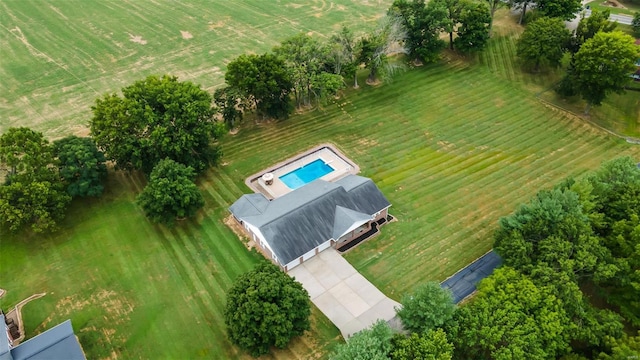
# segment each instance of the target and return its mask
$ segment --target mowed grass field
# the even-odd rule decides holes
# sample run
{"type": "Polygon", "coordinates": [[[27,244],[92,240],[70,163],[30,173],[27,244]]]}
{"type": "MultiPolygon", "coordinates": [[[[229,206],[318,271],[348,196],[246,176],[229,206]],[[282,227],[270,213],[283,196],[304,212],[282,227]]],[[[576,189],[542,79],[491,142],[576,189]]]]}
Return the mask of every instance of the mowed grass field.
{"type": "Polygon", "coordinates": [[[222,84],[227,63],[243,53],[264,53],[286,38],[302,32],[328,37],[346,24],[358,32],[372,25],[385,12],[391,0],[336,0],[224,1],[159,1],[147,0],[125,1],[114,0],[102,1],[69,0],[65,1],[10,0],[0,2],[0,47],[3,53],[0,68],[0,133],[12,126],[28,126],[52,136],[63,136],[70,132],[85,134],[91,106],[96,98],[107,92],[113,92],[151,74],[171,74],[211,89],[222,84]]]}
{"type": "MultiPolygon", "coordinates": [[[[243,183],[247,175],[322,142],[333,142],[362,168],[361,174],[372,178],[392,203],[391,213],[399,220],[382,228],[382,234],[355,248],[345,257],[370,280],[395,300],[424,281],[445,279],[491,248],[492,234],[500,216],[506,215],[540,189],[549,187],[568,175],[577,176],[598,167],[602,161],[628,153],[640,160],[640,147],[630,145],[536,100],[533,90],[545,86],[545,80],[520,73],[514,60],[513,37],[498,35],[485,54],[475,61],[448,56],[439,64],[421,67],[398,75],[392,82],[374,88],[365,86],[356,91],[350,90],[338,103],[279,122],[246,123],[237,134],[223,139],[224,162],[198,180],[207,202],[197,219],[186,221],[172,229],[150,224],[133,201],[145,182],[140,174],[111,173],[107,193],[99,200],[74,202],[60,233],[50,236],[15,236],[1,233],[0,281],[9,292],[0,302],[3,309],[34,293],[47,292],[46,296],[27,305],[23,310],[29,334],[40,332],[70,317],[89,358],[214,358],[225,359],[248,358],[227,341],[223,321],[224,295],[236,277],[259,261],[259,255],[249,252],[223,222],[229,205],[248,190],[243,183]]],[[[266,358],[285,359],[324,358],[340,338],[338,330],[316,311],[313,318],[313,331],[283,351],[276,351],[266,358]]]]}

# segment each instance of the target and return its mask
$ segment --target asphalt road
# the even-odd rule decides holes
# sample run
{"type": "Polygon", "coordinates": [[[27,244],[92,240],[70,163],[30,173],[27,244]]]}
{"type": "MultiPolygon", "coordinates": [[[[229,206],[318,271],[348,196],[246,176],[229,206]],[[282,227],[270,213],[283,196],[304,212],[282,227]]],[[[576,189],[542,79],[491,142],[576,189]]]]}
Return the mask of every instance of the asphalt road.
{"type": "MultiPolygon", "coordinates": [[[[632,16],[623,14],[611,14],[609,20],[613,22],[617,22],[616,21],[620,24],[631,25],[633,18],[632,16]]],[[[586,8],[585,13],[585,17],[589,17],[591,14],[591,10],[586,8]]]]}

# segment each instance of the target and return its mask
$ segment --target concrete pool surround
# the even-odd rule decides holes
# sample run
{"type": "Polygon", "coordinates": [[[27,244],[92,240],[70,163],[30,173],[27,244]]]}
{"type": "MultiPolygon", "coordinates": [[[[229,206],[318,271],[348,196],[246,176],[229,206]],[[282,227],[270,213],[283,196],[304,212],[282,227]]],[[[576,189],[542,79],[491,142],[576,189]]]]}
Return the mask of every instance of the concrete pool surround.
{"type": "Polygon", "coordinates": [[[325,143],[298,154],[250,176],[245,180],[245,184],[255,192],[264,194],[269,199],[274,199],[286,194],[303,185],[311,181],[296,184],[293,188],[288,185],[280,178],[301,169],[310,164],[321,160],[323,164],[331,168],[333,170],[317,178],[327,181],[334,181],[350,174],[356,174],[360,171],[359,167],[336,148],[333,144],[325,143]],[[272,174],[272,180],[268,185],[263,176],[266,174],[272,174]]]}

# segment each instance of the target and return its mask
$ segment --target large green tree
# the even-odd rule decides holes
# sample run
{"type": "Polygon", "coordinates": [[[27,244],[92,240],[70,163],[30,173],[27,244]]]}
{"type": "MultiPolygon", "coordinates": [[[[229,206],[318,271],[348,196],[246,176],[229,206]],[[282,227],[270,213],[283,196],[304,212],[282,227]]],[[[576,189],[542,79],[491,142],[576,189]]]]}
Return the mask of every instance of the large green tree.
{"type": "Polygon", "coordinates": [[[308,294],[301,284],[283,272],[276,266],[265,261],[256,266],[253,270],[239,276],[228,293],[224,315],[228,336],[234,344],[256,356],[268,353],[271,346],[284,348],[293,337],[301,335],[310,328],[310,303],[308,294]]]}
{"type": "Polygon", "coordinates": [[[566,274],[568,279],[576,281],[582,277],[589,277],[599,270],[606,252],[593,232],[587,216],[584,212],[578,194],[568,189],[541,190],[529,203],[522,205],[514,214],[500,219],[498,231],[496,231],[494,249],[502,258],[504,263],[528,275],[562,279],[561,274],[566,274]]]}
{"type": "Polygon", "coordinates": [[[425,333],[430,330],[435,329],[442,326],[452,318],[456,309],[451,292],[449,290],[441,288],[438,282],[428,282],[418,287],[413,293],[404,295],[401,300],[402,307],[396,310],[398,315],[402,322],[404,328],[412,332],[421,333],[425,333]]]}
{"type": "Polygon", "coordinates": [[[344,26],[340,31],[332,35],[329,41],[328,66],[332,69],[334,74],[342,75],[344,79],[353,79],[354,83],[353,87],[358,89],[357,75],[359,51],[359,43],[352,31],[348,27],[344,26]]]}
{"type": "Polygon", "coordinates": [[[302,33],[285,40],[278,46],[273,49],[274,54],[283,59],[291,76],[293,84],[293,92],[297,107],[312,105],[312,99],[319,103],[324,99],[335,94],[343,84],[343,80],[340,74],[334,74],[329,72],[328,62],[330,61],[331,48],[327,45],[318,41],[309,35],[302,33]]]}
{"type": "Polygon", "coordinates": [[[460,15],[460,25],[457,29],[457,37],[454,42],[457,49],[463,52],[473,52],[482,50],[486,45],[490,37],[489,33],[491,24],[491,15],[490,11],[484,3],[467,3],[464,7],[460,15]]]}
{"type": "Polygon", "coordinates": [[[640,55],[640,48],[634,44],[634,39],[630,36],[618,31],[608,32],[600,32],[584,43],[576,54],[574,60],[574,70],[575,82],[581,96],[587,103],[584,113],[588,113],[591,105],[600,105],[610,93],[624,93],[624,86],[629,83],[631,74],[636,70],[635,62],[640,55]]]}
{"type": "Polygon", "coordinates": [[[638,11],[637,10],[634,14],[634,15],[631,26],[632,26],[632,30],[634,34],[636,37],[640,37],[640,12],[638,11]]]}
{"type": "Polygon", "coordinates": [[[379,320],[369,328],[361,331],[355,334],[347,340],[346,344],[339,344],[335,351],[330,357],[331,360],[388,360],[392,347],[391,341],[393,336],[392,331],[388,324],[382,320],[379,320]]]}
{"type": "Polygon", "coordinates": [[[169,158],[193,168],[199,173],[211,165],[215,165],[221,156],[221,151],[216,141],[220,135],[220,126],[213,121],[212,99],[209,93],[191,82],[179,82],[177,77],[165,76],[150,76],[122,89],[122,97],[116,94],[107,94],[96,100],[96,104],[92,107],[93,117],[90,122],[91,133],[96,143],[105,153],[108,159],[115,161],[117,167],[124,169],[141,169],[148,174],[161,159],[169,158]]]}
{"type": "Polygon", "coordinates": [[[7,169],[4,179],[4,184],[0,185],[0,227],[15,232],[28,228],[35,232],[53,231],[57,229],[57,224],[64,218],[66,208],[72,198],[65,193],[58,173],[57,162],[54,157],[53,148],[42,134],[25,127],[11,128],[0,137],[0,164],[7,169]]]}
{"type": "Polygon", "coordinates": [[[636,336],[627,336],[626,334],[619,338],[606,337],[605,342],[609,351],[600,353],[597,359],[600,360],[619,360],[638,359],[640,356],[640,332],[638,332],[636,336]]]}
{"type": "Polygon", "coordinates": [[[441,7],[445,9],[445,16],[443,24],[443,30],[449,34],[449,41],[450,49],[453,50],[454,48],[454,42],[453,35],[457,27],[461,21],[461,17],[463,9],[468,5],[468,0],[434,0],[430,2],[432,2],[437,6],[441,7]]]}
{"type": "Polygon", "coordinates": [[[360,39],[360,47],[359,62],[363,64],[369,71],[367,82],[373,84],[377,82],[380,76],[384,76],[391,75],[395,69],[394,65],[389,63],[388,55],[392,53],[406,53],[406,49],[403,45],[406,38],[406,30],[402,23],[402,18],[389,14],[381,19],[373,30],[360,39]]]}
{"type": "Polygon", "coordinates": [[[242,99],[237,89],[227,86],[216,89],[214,93],[214,102],[218,113],[222,118],[228,129],[233,129],[236,125],[236,123],[242,120],[244,111],[242,99]]]}
{"type": "Polygon", "coordinates": [[[620,313],[630,322],[636,326],[640,326],[640,170],[630,157],[622,157],[606,163],[587,180],[591,188],[582,194],[583,202],[590,204],[590,215],[594,229],[600,238],[602,243],[609,251],[611,256],[607,258],[610,272],[594,279],[606,296],[607,301],[620,309],[620,313]]]}
{"type": "Polygon", "coordinates": [[[65,217],[66,208],[72,198],[62,189],[61,184],[44,180],[23,181],[13,181],[9,184],[0,186],[0,225],[4,228],[14,232],[28,228],[37,233],[56,230],[59,222],[65,217]]]}
{"type": "Polygon", "coordinates": [[[581,9],[582,5],[580,0],[535,0],[536,8],[543,16],[551,18],[558,18],[563,20],[568,21],[574,18],[576,13],[581,9]]]}
{"type": "Polygon", "coordinates": [[[227,66],[225,77],[227,85],[237,90],[247,105],[255,109],[262,117],[287,118],[292,110],[289,97],[293,84],[290,73],[284,61],[276,55],[267,53],[262,55],[242,55],[230,62],[227,66]]]}
{"type": "Polygon", "coordinates": [[[103,181],[107,174],[104,154],[98,150],[92,139],[87,137],[68,136],[53,143],[54,147],[54,153],[58,159],[59,173],[66,186],[67,193],[73,197],[78,196],[84,197],[89,196],[100,196],[104,190],[103,181]]]}
{"type": "Polygon", "coordinates": [[[571,35],[561,19],[553,18],[549,18],[543,17],[532,22],[528,25],[518,40],[517,45],[517,56],[528,66],[533,66],[534,71],[539,71],[541,66],[550,66],[555,67],[559,66],[565,50],[571,35]]]}
{"type": "Polygon", "coordinates": [[[143,209],[147,217],[153,221],[169,225],[173,224],[175,220],[193,216],[204,204],[204,198],[194,182],[195,176],[195,171],[191,168],[167,158],[159,162],[154,168],[150,176],[149,182],[137,198],[137,202],[143,209]]]}
{"type": "Polygon", "coordinates": [[[565,330],[569,324],[569,319],[565,312],[560,300],[553,295],[553,290],[546,286],[537,286],[527,277],[508,267],[503,267],[495,271],[492,275],[481,282],[478,287],[478,293],[471,303],[459,309],[455,317],[458,327],[452,330],[451,338],[454,344],[456,357],[462,359],[550,359],[569,352],[569,333],[565,330]]]}
{"type": "Polygon", "coordinates": [[[453,345],[448,341],[446,333],[441,329],[428,331],[424,334],[413,333],[409,336],[398,334],[394,335],[391,342],[392,346],[390,357],[393,360],[414,360],[418,359],[425,360],[451,360],[453,353],[453,345]]]}
{"type": "Polygon", "coordinates": [[[597,9],[593,9],[590,16],[581,18],[575,32],[575,37],[577,46],[573,52],[577,52],[582,45],[588,40],[594,37],[599,32],[613,32],[617,27],[617,22],[613,22],[609,21],[610,14],[609,10],[600,11],[597,9]]]}
{"type": "Polygon", "coordinates": [[[36,180],[40,180],[55,181],[57,177],[56,161],[54,156],[53,149],[42,133],[33,130],[25,127],[9,128],[8,131],[0,136],[0,163],[6,167],[5,182],[8,183],[15,181],[28,182],[36,180]]]}
{"type": "Polygon", "coordinates": [[[445,42],[440,39],[439,36],[444,26],[444,20],[446,16],[446,9],[441,4],[430,2],[426,5],[424,0],[395,0],[388,13],[400,17],[406,30],[406,37],[405,41],[408,53],[411,60],[429,63],[436,61],[440,52],[445,46],[445,42]]]}

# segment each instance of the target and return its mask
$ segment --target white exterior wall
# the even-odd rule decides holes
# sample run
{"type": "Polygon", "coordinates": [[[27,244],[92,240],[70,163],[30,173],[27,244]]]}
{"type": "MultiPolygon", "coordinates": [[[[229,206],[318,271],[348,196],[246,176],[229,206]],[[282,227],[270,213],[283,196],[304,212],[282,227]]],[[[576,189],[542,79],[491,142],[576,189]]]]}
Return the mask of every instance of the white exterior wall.
{"type": "MultiPolygon", "coordinates": [[[[319,253],[325,250],[331,246],[331,239],[328,240],[317,247],[302,255],[303,261],[303,262],[308,260],[315,256],[316,256],[316,249],[319,253]]],[[[287,271],[289,271],[297,266],[301,264],[300,261],[300,257],[299,257],[289,262],[291,263],[286,264],[285,269],[287,271]]]]}
{"type": "Polygon", "coordinates": [[[256,238],[252,239],[255,241],[260,244],[263,248],[265,248],[269,250],[273,253],[273,251],[258,228],[246,222],[244,222],[246,228],[253,234],[254,234],[256,238]]]}
{"type": "Polygon", "coordinates": [[[316,255],[316,249],[318,248],[315,248],[310,251],[302,255],[303,262],[308,260],[314,256],[316,255]]]}
{"type": "Polygon", "coordinates": [[[330,247],[331,245],[331,239],[327,241],[319,246],[318,247],[318,252],[321,252],[326,249],[330,247]]]}

